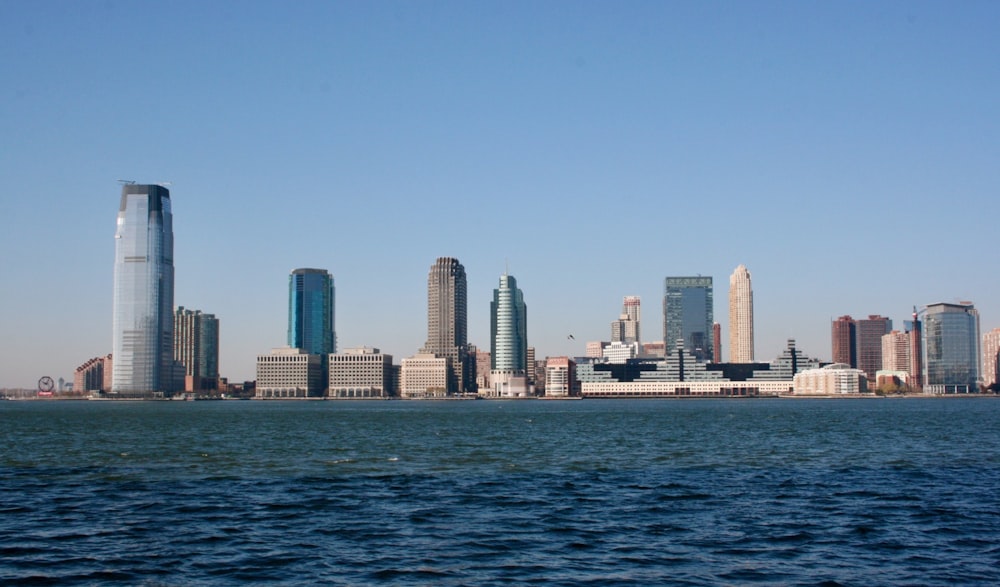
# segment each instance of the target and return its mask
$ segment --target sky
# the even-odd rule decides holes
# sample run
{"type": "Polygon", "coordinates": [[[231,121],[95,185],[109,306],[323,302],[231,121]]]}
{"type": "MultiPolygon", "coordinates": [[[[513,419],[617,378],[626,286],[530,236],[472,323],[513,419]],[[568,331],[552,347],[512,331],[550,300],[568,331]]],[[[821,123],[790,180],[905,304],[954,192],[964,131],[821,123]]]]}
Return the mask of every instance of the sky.
{"type": "Polygon", "coordinates": [[[1000,325],[996,219],[1000,210],[1000,2],[711,2],[407,2],[190,2],[5,0],[0,10],[0,387],[33,387],[43,374],[72,381],[76,366],[111,351],[114,232],[122,179],[146,183],[169,182],[174,216],[175,304],[215,314],[220,322],[220,372],[232,381],[254,380],[256,355],[286,344],[288,273],[299,266],[328,269],[335,277],[338,347],[375,346],[398,360],[414,354],[426,339],[426,274],[438,256],[458,257],[468,274],[469,342],[489,350],[489,301],[506,267],[516,277],[528,307],[528,337],[538,356],[582,355],[587,340],[607,340],[625,295],[641,296],[643,341],[661,340],[664,277],[706,274],[715,280],[715,320],[723,325],[723,358],[728,357],[728,276],[741,263],[753,274],[757,360],[772,360],[792,337],[805,354],[829,361],[831,318],[888,315],[900,329],[915,305],[972,300],[980,311],[982,332],[1000,325]]]}

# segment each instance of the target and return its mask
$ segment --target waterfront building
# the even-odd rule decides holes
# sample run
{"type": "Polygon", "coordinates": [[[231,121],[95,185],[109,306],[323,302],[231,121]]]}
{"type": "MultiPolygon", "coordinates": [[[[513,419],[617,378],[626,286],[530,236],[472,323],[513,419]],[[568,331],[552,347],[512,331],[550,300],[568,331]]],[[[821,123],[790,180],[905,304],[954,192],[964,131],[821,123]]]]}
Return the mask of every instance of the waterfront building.
{"type": "Polygon", "coordinates": [[[370,347],[348,348],[342,352],[329,355],[327,397],[338,399],[383,399],[395,395],[393,359],[392,355],[381,353],[379,349],[370,347]]]}
{"type": "Polygon", "coordinates": [[[427,342],[418,354],[430,354],[448,359],[451,371],[445,393],[460,393],[475,390],[474,362],[468,358],[467,323],[467,288],[465,268],[456,258],[442,257],[436,260],[428,274],[428,331],[427,342]]]}
{"type": "Polygon", "coordinates": [[[877,371],[874,387],[874,389],[869,381],[868,388],[873,390],[894,393],[902,391],[906,391],[910,389],[910,376],[907,370],[890,370],[884,369],[877,371]]]}
{"type": "Polygon", "coordinates": [[[679,340],[683,341],[684,348],[691,352],[699,361],[709,361],[714,357],[713,340],[714,309],[712,277],[666,277],[663,304],[664,328],[664,341],[667,353],[673,350],[679,340]]]}
{"type": "MultiPolygon", "coordinates": [[[[544,381],[544,366],[541,369],[542,377],[538,377],[539,368],[538,367],[539,361],[536,360],[536,350],[534,346],[528,346],[526,350],[526,373],[529,384],[534,384],[539,380],[544,381]]],[[[544,360],[540,362],[544,365],[544,361],[544,360]]]]}
{"type": "Polygon", "coordinates": [[[105,392],[110,391],[111,387],[111,380],[113,368],[112,363],[112,353],[102,357],[95,357],[76,368],[74,375],[73,390],[80,393],[84,393],[92,391],[105,392]]]}
{"type": "Polygon", "coordinates": [[[207,314],[197,310],[190,310],[180,306],[174,311],[174,339],[173,352],[174,360],[183,367],[183,381],[179,383],[179,388],[189,392],[214,389],[218,388],[219,372],[218,368],[219,346],[219,321],[213,314],[207,314]]]}
{"type": "Polygon", "coordinates": [[[476,371],[476,381],[477,389],[482,390],[488,390],[491,388],[490,375],[490,371],[492,367],[492,357],[490,352],[481,350],[477,350],[471,354],[475,357],[476,371]]]}
{"type": "Polygon", "coordinates": [[[172,213],[169,190],[161,186],[126,183],[122,188],[115,237],[115,266],[114,271],[112,392],[120,397],[148,397],[174,391],[173,370],[173,307],[174,285],[172,213]]]}
{"type": "Polygon", "coordinates": [[[576,395],[575,367],[575,363],[571,358],[563,356],[564,357],[549,357],[546,362],[545,373],[545,397],[568,397],[576,395]]]}
{"type": "Polygon", "coordinates": [[[750,273],[742,263],[734,271],[730,278],[729,303],[729,345],[730,363],[754,363],[754,333],[753,296],[750,273]]]}
{"type": "Polygon", "coordinates": [[[910,351],[910,389],[914,391],[922,390],[923,386],[923,328],[916,307],[914,307],[909,331],[910,351]]]}
{"type": "Polygon", "coordinates": [[[613,363],[609,361],[593,362],[582,359],[577,363],[576,372],[583,397],[615,397],[734,396],[783,395],[793,393],[794,375],[806,369],[820,367],[819,361],[809,358],[795,348],[795,340],[788,340],[788,346],[782,354],[770,363],[706,363],[678,344],[663,360],[628,359],[623,363],[613,363]]]}
{"type": "Polygon", "coordinates": [[[924,392],[934,394],[973,393],[978,391],[981,358],[980,349],[979,315],[972,302],[962,302],[957,304],[941,303],[927,305],[923,320],[924,392]]]}
{"type": "Polygon", "coordinates": [[[534,368],[533,373],[533,377],[529,380],[529,384],[533,386],[535,395],[545,396],[545,388],[547,365],[547,359],[539,359],[532,361],[534,368]]]}
{"type": "Polygon", "coordinates": [[[807,369],[795,375],[793,384],[795,395],[843,395],[858,394],[867,392],[867,378],[863,370],[855,368],[843,363],[835,363],[819,368],[807,369]]]}
{"type": "Polygon", "coordinates": [[[627,368],[614,374],[616,380],[623,381],[640,380],[673,381],[682,382],[687,381],[718,380],[723,378],[721,371],[709,370],[710,363],[698,361],[695,355],[683,347],[679,340],[677,345],[660,360],[653,362],[633,361],[630,366],[635,370],[627,368]]]}
{"type": "Polygon", "coordinates": [[[821,368],[822,364],[818,359],[811,358],[796,348],[795,339],[788,339],[786,347],[778,357],[771,361],[767,370],[754,372],[753,379],[758,380],[776,380],[791,381],[797,373],[807,369],[821,368]]]}
{"type": "Polygon", "coordinates": [[[858,319],[855,323],[857,362],[856,367],[864,371],[869,381],[875,382],[876,372],[882,368],[882,337],[892,330],[892,322],[889,318],[878,315],[869,315],[867,319],[858,319]]]}
{"type": "Polygon", "coordinates": [[[832,322],[831,329],[832,339],[831,343],[832,359],[834,364],[840,363],[849,365],[853,367],[857,367],[856,331],[856,322],[851,316],[847,315],[838,318],[832,322]]]}
{"type": "Polygon", "coordinates": [[[335,289],[333,276],[325,269],[301,268],[292,271],[289,277],[289,291],[287,343],[289,347],[302,349],[308,353],[319,355],[324,358],[336,351],[335,312],[335,289]]]}
{"type": "Polygon", "coordinates": [[[910,339],[909,334],[895,330],[883,335],[881,340],[882,346],[882,359],[881,370],[890,371],[902,371],[909,373],[911,361],[910,352],[910,339]]]}
{"type": "Polygon", "coordinates": [[[493,291],[493,300],[490,305],[491,345],[491,362],[490,379],[493,397],[520,397],[528,394],[528,354],[526,316],[526,305],[523,298],[523,293],[517,286],[516,278],[505,273],[499,278],[499,287],[493,291]]]}
{"type": "Polygon", "coordinates": [[[449,380],[453,378],[454,374],[449,357],[439,356],[432,353],[419,353],[413,356],[403,359],[401,363],[401,378],[400,391],[403,398],[413,399],[428,398],[442,398],[447,396],[449,380]]]}
{"type": "Polygon", "coordinates": [[[584,381],[580,382],[582,398],[647,398],[670,397],[741,397],[786,395],[791,393],[793,383],[784,381],[746,381],[738,382],[721,380],[687,381],[636,380],[629,382],[595,381],[584,381]]]}
{"type": "Polygon", "coordinates": [[[994,328],[983,335],[983,341],[982,345],[983,351],[983,383],[984,387],[997,386],[1000,382],[997,375],[1000,374],[1000,328],[994,328]]]}
{"type": "Polygon", "coordinates": [[[257,355],[256,368],[256,388],[255,397],[259,399],[302,399],[323,396],[325,382],[323,376],[323,361],[320,355],[309,353],[300,348],[282,347],[273,349],[270,353],[257,355]]]}

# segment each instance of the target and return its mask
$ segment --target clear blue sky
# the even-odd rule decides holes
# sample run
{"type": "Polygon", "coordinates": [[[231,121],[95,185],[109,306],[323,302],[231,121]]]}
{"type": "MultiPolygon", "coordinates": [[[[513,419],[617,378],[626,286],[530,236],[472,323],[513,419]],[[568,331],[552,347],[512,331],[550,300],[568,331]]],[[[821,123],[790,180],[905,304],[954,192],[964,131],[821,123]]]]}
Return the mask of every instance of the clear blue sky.
{"type": "Polygon", "coordinates": [[[1000,3],[994,2],[143,2],[0,2],[0,386],[32,387],[42,374],[69,379],[86,359],[110,352],[114,233],[121,179],[173,183],[177,304],[217,314],[221,322],[221,372],[233,380],[253,379],[255,355],[286,343],[287,275],[293,267],[324,267],[336,276],[339,347],[374,345],[400,359],[415,353],[426,337],[426,273],[438,255],[459,257],[468,272],[470,342],[489,349],[489,300],[507,261],[525,294],[530,340],[540,355],[582,354],[585,341],[606,339],[625,295],[642,296],[643,340],[661,339],[663,277],[700,274],[715,278],[715,315],[727,334],[729,273],[741,262],[753,272],[758,359],[773,359],[791,336],[807,354],[829,360],[831,317],[887,314],[899,327],[913,305],[970,299],[981,311],[983,331],[1000,325],[997,219],[1000,208],[1000,3]]]}

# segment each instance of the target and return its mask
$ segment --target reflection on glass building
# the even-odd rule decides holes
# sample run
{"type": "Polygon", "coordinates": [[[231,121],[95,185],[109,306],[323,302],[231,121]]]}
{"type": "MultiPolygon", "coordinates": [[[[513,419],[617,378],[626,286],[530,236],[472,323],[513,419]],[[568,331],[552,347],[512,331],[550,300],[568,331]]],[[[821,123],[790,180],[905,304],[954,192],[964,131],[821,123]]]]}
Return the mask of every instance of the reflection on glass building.
{"type": "Polygon", "coordinates": [[[677,345],[678,340],[683,340],[685,349],[699,361],[710,361],[713,357],[713,325],[714,321],[712,277],[666,277],[665,282],[665,290],[663,302],[664,328],[664,341],[666,352],[671,353],[677,345]]]}
{"type": "Polygon", "coordinates": [[[527,372],[527,361],[526,306],[523,297],[523,292],[518,286],[515,278],[505,273],[500,277],[498,289],[494,289],[491,307],[491,370],[500,370],[523,374],[527,372]]]}
{"type": "Polygon", "coordinates": [[[174,282],[172,218],[169,191],[162,186],[126,184],[122,189],[116,232],[113,315],[113,360],[112,393],[139,396],[172,391],[173,329],[173,306],[174,282]]]}
{"type": "Polygon", "coordinates": [[[925,391],[929,393],[968,393],[978,391],[980,350],[979,321],[978,312],[971,303],[964,302],[958,304],[940,303],[928,305],[924,314],[923,329],[923,343],[925,391]]]}
{"type": "Polygon", "coordinates": [[[333,276],[327,271],[322,269],[303,268],[292,270],[289,279],[289,302],[287,343],[288,347],[301,349],[310,354],[325,356],[336,352],[335,317],[335,293],[333,276]]]}

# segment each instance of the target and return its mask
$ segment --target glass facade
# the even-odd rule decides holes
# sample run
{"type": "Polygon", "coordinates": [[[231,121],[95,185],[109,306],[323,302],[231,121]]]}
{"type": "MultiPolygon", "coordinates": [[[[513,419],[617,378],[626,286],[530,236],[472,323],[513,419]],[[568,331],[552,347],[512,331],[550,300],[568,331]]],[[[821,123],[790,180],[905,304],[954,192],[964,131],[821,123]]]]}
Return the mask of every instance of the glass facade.
{"type": "Polygon", "coordinates": [[[491,306],[491,369],[526,372],[527,362],[526,309],[522,292],[518,287],[514,277],[506,274],[500,277],[499,288],[494,290],[494,297],[491,306]]]}
{"type": "Polygon", "coordinates": [[[663,303],[664,317],[664,345],[668,354],[675,349],[677,341],[683,339],[684,348],[699,361],[710,361],[713,356],[713,332],[714,314],[712,277],[666,277],[665,282],[665,290],[663,303]]]}
{"type": "Polygon", "coordinates": [[[184,366],[184,375],[206,380],[218,380],[219,328],[218,319],[212,314],[207,314],[197,310],[186,309],[182,306],[175,309],[174,317],[174,359],[184,366]]]}
{"type": "Polygon", "coordinates": [[[962,393],[977,392],[980,372],[979,327],[979,316],[973,305],[968,303],[958,304],[939,303],[927,306],[922,326],[923,330],[924,373],[925,391],[929,393],[962,393]]]}
{"type": "Polygon", "coordinates": [[[173,304],[174,282],[172,218],[169,191],[162,186],[128,184],[123,186],[116,232],[113,314],[113,360],[112,393],[139,395],[173,390],[173,304]]]}
{"type": "Polygon", "coordinates": [[[310,354],[325,356],[336,352],[335,315],[335,293],[333,276],[325,269],[294,269],[289,278],[288,343],[289,347],[303,350],[310,354]]]}

